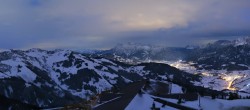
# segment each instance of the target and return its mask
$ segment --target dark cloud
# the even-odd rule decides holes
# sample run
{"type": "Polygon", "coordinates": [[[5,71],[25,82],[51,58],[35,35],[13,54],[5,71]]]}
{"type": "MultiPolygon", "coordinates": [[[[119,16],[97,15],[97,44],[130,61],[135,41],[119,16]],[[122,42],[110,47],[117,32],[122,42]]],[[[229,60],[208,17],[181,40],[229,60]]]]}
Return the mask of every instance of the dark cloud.
{"type": "Polygon", "coordinates": [[[84,48],[107,49],[119,43],[128,42],[132,42],[156,44],[171,46],[184,46],[190,44],[200,44],[219,39],[231,39],[240,36],[250,36],[250,15],[248,11],[250,10],[250,0],[240,0],[236,1],[232,0],[213,0],[205,1],[183,0],[178,0],[174,1],[170,0],[160,0],[156,1],[148,0],[138,0],[118,1],[114,0],[100,1],[74,0],[70,1],[66,0],[29,0],[25,1],[11,0],[6,1],[0,1],[0,48],[79,48],[84,48]]]}

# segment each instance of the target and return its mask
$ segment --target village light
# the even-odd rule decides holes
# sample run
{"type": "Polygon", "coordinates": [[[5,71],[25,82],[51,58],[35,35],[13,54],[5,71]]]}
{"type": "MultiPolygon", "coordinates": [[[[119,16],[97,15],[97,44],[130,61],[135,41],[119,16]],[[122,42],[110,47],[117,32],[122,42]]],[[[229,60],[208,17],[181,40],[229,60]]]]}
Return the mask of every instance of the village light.
{"type": "Polygon", "coordinates": [[[233,83],[233,81],[235,81],[237,79],[243,77],[239,75],[235,75],[231,76],[225,75],[227,76],[221,78],[228,82],[228,84],[227,89],[230,90],[234,91],[238,89],[235,89],[237,88],[231,87],[233,83]]]}

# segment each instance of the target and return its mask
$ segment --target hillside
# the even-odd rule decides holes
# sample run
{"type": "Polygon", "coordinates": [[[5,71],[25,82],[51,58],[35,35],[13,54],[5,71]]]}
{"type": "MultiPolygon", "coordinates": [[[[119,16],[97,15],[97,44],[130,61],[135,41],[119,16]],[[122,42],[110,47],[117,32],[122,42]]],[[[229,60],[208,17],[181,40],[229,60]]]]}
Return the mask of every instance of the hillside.
{"type": "Polygon", "coordinates": [[[190,74],[179,70],[166,64],[154,63],[144,63],[136,65],[131,65],[99,57],[91,57],[69,50],[54,50],[50,51],[38,49],[31,49],[26,51],[20,50],[13,50],[5,51],[0,53],[0,83],[1,81],[0,90],[0,94],[1,94],[9,98],[19,100],[23,102],[41,107],[53,107],[65,105],[82,101],[93,94],[99,93],[102,91],[108,90],[115,86],[121,87],[130,82],[148,78],[153,79],[166,80],[170,80],[181,83],[192,85],[192,82],[199,81],[199,76],[190,74]]]}

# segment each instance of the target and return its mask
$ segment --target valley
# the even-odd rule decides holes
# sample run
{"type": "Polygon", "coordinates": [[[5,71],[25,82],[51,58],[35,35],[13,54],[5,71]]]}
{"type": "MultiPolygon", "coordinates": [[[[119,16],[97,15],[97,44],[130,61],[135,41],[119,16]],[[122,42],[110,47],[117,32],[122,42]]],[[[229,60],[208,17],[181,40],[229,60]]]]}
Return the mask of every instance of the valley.
{"type": "MultiPolygon", "coordinates": [[[[119,88],[129,88],[129,85],[142,80],[148,80],[152,84],[143,83],[131,93],[127,89],[122,93],[130,94],[128,100],[120,94],[114,99],[106,100],[107,109],[114,103],[121,104],[123,108],[129,110],[130,103],[138,103],[133,100],[143,100],[138,97],[138,90],[140,90],[145,98],[156,103],[161,102],[175,100],[179,100],[178,97],[184,98],[190,96],[192,100],[187,99],[181,103],[185,106],[195,109],[200,109],[193,105],[198,99],[198,95],[205,94],[201,99],[211,101],[206,98],[211,96],[218,98],[218,103],[224,103],[224,100],[232,98],[231,94],[238,96],[233,99],[249,101],[250,91],[250,55],[250,42],[240,43],[236,40],[227,43],[220,41],[210,44],[205,47],[187,48],[173,48],[154,46],[148,46],[135,44],[125,45],[120,45],[109,50],[97,51],[84,51],[57,49],[53,50],[32,49],[26,50],[17,50],[11,49],[0,52],[0,94],[11,100],[19,101],[20,106],[15,106],[11,104],[3,105],[3,109],[19,107],[26,104],[40,108],[47,109],[53,108],[72,107],[71,105],[80,107],[88,105],[88,108],[100,109],[94,106],[99,105],[101,110],[101,106],[97,99],[101,98],[94,98],[95,103],[89,106],[89,102],[93,102],[93,98],[104,92],[111,91],[119,88]],[[221,52],[221,49],[228,50],[221,52]],[[179,92],[169,92],[170,90],[179,92]],[[148,85],[148,89],[143,89],[147,87],[148,85]],[[155,98],[149,99],[151,97],[155,98]]],[[[171,103],[172,107],[180,107],[171,103]]],[[[205,106],[200,107],[205,109],[205,106]]]]}

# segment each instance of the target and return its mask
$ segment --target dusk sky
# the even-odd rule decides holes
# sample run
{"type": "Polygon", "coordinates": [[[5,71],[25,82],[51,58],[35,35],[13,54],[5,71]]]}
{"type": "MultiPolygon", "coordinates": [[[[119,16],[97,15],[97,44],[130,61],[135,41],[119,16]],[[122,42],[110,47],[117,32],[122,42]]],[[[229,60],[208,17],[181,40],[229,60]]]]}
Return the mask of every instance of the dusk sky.
{"type": "Polygon", "coordinates": [[[35,48],[52,49],[56,48],[77,49],[107,49],[112,47],[119,43],[133,42],[137,43],[163,45],[174,47],[180,47],[188,45],[193,45],[202,44],[220,39],[233,39],[250,35],[250,0],[0,0],[0,49],[24,49],[35,48]]]}

